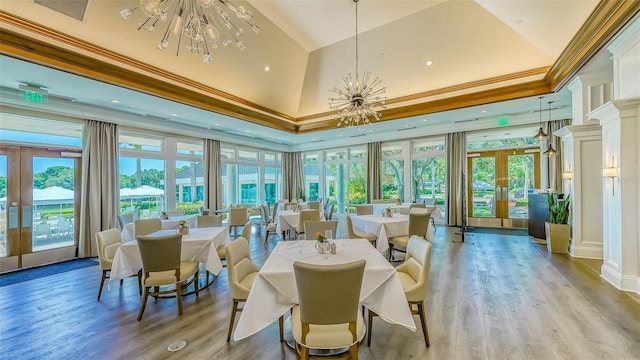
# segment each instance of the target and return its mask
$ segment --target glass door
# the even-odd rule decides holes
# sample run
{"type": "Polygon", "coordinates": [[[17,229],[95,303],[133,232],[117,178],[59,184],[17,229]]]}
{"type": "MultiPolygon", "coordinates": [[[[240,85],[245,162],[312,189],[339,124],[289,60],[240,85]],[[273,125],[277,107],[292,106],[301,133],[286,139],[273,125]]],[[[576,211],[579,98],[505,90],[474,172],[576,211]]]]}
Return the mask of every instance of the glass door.
{"type": "Polygon", "coordinates": [[[75,257],[77,243],[78,225],[77,217],[79,210],[80,156],[62,157],[64,152],[37,148],[0,146],[0,272],[24,268],[71,259],[75,257]]]}
{"type": "Polygon", "coordinates": [[[526,149],[479,152],[468,152],[468,171],[470,175],[467,183],[468,225],[481,227],[508,228],[527,228],[528,212],[528,196],[535,188],[539,188],[539,149],[526,149]]]}

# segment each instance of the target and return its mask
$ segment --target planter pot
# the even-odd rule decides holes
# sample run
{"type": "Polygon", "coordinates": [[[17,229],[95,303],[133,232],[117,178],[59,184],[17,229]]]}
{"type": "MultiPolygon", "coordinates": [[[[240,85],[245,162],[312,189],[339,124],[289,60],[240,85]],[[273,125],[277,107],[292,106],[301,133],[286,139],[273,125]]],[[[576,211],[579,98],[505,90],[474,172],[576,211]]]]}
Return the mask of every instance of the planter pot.
{"type": "Polygon", "coordinates": [[[553,224],[545,221],[545,230],[546,234],[547,246],[548,251],[555,253],[559,253],[564,254],[568,253],[569,244],[570,240],[570,232],[571,226],[568,224],[553,224]]]}
{"type": "Polygon", "coordinates": [[[188,235],[189,233],[189,228],[187,227],[180,227],[177,229],[177,233],[179,233],[183,235],[188,235]]]}

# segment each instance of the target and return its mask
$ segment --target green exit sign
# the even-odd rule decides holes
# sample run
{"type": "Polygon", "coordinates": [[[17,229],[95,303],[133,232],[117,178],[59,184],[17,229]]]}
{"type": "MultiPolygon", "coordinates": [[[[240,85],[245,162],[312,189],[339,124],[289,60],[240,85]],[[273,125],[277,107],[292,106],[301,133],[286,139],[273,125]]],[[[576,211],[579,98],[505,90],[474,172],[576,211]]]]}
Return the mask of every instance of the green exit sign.
{"type": "Polygon", "coordinates": [[[499,120],[498,118],[497,125],[500,126],[507,126],[509,122],[508,119],[509,118],[500,118],[499,120]]]}
{"type": "Polygon", "coordinates": [[[43,105],[48,103],[48,95],[26,90],[24,92],[24,101],[26,102],[38,104],[43,104],[43,105]]]}

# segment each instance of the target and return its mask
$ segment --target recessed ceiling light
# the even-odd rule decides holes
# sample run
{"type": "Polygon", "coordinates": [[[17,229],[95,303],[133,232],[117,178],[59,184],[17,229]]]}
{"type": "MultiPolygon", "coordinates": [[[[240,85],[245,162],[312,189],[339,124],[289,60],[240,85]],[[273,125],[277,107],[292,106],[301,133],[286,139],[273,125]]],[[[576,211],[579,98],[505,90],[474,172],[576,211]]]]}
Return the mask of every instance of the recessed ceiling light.
{"type": "Polygon", "coordinates": [[[245,130],[246,133],[250,133],[250,130],[245,130]]]}
{"type": "Polygon", "coordinates": [[[218,123],[213,124],[216,126],[220,126],[220,124],[218,123]]]}
{"type": "Polygon", "coordinates": [[[269,72],[270,71],[270,67],[269,66],[265,66],[264,70],[265,72],[269,72]]]}
{"type": "Polygon", "coordinates": [[[342,134],[337,135],[340,137],[341,137],[344,135],[342,134]]]}
{"type": "Polygon", "coordinates": [[[404,127],[409,127],[409,125],[407,124],[405,124],[404,127]]]}
{"type": "Polygon", "coordinates": [[[488,111],[486,110],[481,110],[481,113],[485,113],[488,111]]]}
{"type": "Polygon", "coordinates": [[[110,101],[115,104],[121,103],[120,102],[120,100],[116,99],[111,99],[110,101]]]}
{"type": "Polygon", "coordinates": [[[426,118],[421,121],[426,122],[429,120],[426,118]]]}
{"type": "Polygon", "coordinates": [[[427,60],[425,64],[428,66],[431,66],[433,63],[433,61],[429,59],[430,60],[427,60]]]}
{"type": "Polygon", "coordinates": [[[173,117],[177,117],[179,115],[177,113],[173,113],[171,114],[173,117]]]}

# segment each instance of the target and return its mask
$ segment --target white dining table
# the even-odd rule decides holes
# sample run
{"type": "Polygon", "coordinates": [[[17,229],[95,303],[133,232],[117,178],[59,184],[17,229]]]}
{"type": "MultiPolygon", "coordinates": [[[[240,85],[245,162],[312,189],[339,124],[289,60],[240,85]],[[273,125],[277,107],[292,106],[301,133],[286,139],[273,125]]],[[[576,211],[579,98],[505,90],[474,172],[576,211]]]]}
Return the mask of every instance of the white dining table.
{"type": "Polygon", "coordinates": [[[393,266],[365,239],[335,240],[338,252],[329,258],[315,251],[315,240],[302,240],[294,242],[281,242],[275,247],[256,277],[234,332],[234,340],[242,340],[260,331],[279,318],[299,302],[293,265],[295,261],[321,265],[340,264],[362,259],[366,261],[360,297],[360,304],[377,313],[381,318],[390,323],[400,325],[412,331],[417,329],[407,302],[400,280],[393,266]]]}
{"type": "MultiPolygon", "coordinates": [[[[222,263],[216,250],[221,245],[230,244],[229,227],[208,227],[206,228],[190,228],[188,234],[182,236],[181,255],[181,261],[195,261],[205,263],[205,268],[216,276],[222,268],[222,263]]],[[[142,262],[138,247],[136,240],[123,243],[118,249],[114,257],[111,269],[110,282],[130,276],[137,273],[142,267],[142,262]]],[[[162,236],[175,234],[175,230],[161,230],[148,235],[149,236],[162,236]]]]}
{"type": "MultiPolygon", "coordinates": [[[[277,215],[276,224],[276,230],[278,234],[282,234],[285,231],[293,230],[297,228],[299,221],[299,212],[291,210],[281,210],[283,211],[278,211],[277,215]]],[[[324,214],[320,211],[320,220],[325,220],[324,214]]]]}
{"type": "MultiPolygon", "coordinates": [[[[388,239],[392,237],[407,235],[409,231],[409,215],[396,213],[392,213],[392,217],[384,217],[380,214],[367,215],[351,216],[353,226],[355,230],[377,235],[377,247],[378,251],[383,252],[387,251],[389,247],[388,239]]],[[[433,241],[434,235],[432,224],[429,223],[426,236],[428,240],[433,241]]]]}
{"type": "MultiPolygon", "coordinates": [[[[165,230],[175,229],[179,226],[179,222],[182,220],[186,221],[187,225],[191,228],[194,228],[196,225],[196,215],[181,215],[179,216],[172,216],[167,219],[160,219],[162,224],[162,229],[165,230]]],[[[134,234],[134,223],[129,223],[124,226],[121,232],[124,241],[130,241],[135,239],[134,234]]]]}

